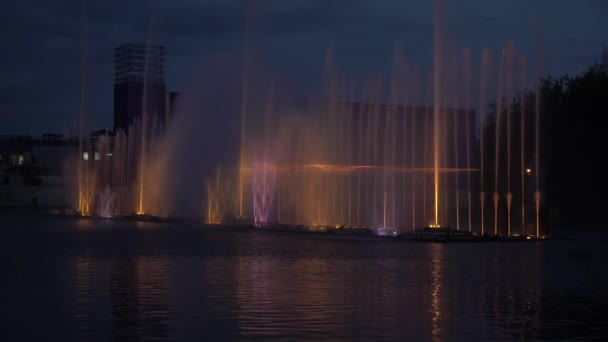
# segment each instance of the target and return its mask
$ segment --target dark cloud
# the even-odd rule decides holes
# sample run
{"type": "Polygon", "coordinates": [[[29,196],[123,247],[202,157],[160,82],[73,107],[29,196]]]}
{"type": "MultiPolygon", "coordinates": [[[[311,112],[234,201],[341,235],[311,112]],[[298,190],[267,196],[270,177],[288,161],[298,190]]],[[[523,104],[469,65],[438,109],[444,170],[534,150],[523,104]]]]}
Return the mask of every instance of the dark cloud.
{"type": "MultiPolygon", "coordinates": [[[[75,127],[78,117],[81,83],[81,64],[83,47],[88,51],[86,85],[90,123],[93,128],[112,126],[112,105],[113,48],[121,43],[149,41],[167,46],[167,67],[168,89],[177,90],[192,84],[191,77],[206,64],[218,63],[225,59],[234,62],[241,58],[247,2],[242,0],[121,1],[53,0],[25,0],[4,4],[0,14],[0,37],[4,48],[0,58],[0,133],[62,131],[65,125],[75,127]]],[[[363,78],[375,71],[388,72],[394,44],[399,42],[406,56],[425,67],[429,63],[432,50],[432,1],[406,2],[399,0],[368,1],[364,0],[258,0],[250,2],[252,55],[256,61],[294,84],[301,83],[305,88],[314,85],[321,76],[324,51],[334,45],[337,64],[347,72],[363,78]]],[[[556,74],[576,72],[584,67],[596,52],[599,58],[602,46],[607,44],[608,25],[605,19],[608,9],[605,1],[597,0],[578,4],[574,10],[570,1],[515,1],[500,3],[478,0],[446,2],[446,18],[450,46],[455,48],[470,47],[477,54],[485,45],[495,50],[508,39],[513,39],[522,53],[533,54],[535,49],[534,32],[536,26],[543,27],[546,42],[547,72],[556,74]]]]}

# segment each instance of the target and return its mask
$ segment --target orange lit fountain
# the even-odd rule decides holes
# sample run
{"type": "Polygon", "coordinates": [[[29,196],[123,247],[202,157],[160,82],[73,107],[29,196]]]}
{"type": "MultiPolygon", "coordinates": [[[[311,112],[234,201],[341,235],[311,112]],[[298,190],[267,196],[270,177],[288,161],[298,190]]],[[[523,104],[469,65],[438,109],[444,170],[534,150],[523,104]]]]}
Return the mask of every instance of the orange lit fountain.
{"type": "Polygon", "coordinates": [[[523,98],[520,107],[513,106],[517,91],[526,92],[526,59],[516,54],[514,43],[507,43],[497,58],[497,71],[491,68],[492,56],[485,48],[478,56],[469,49],[448,49],[442,2],[435,1],[432,69],[427,70],[407,60],[400,48],[395,49],[393,69],[388,78],[375,74],[368,79],[356,79],[341,72],[334,47],[327,50],[319,93],[304,100],[294,100],[270,74],[257,73],[250,45],[253,10],[248,8],[241,78],[234,83],[239,84],[240,102],[234,112],[238,119],[231,132],[210,145],[235,145],[229,163],[209,156],[212,147],[200,153],[203,144],[192,143],[204,128],[189,121],[196,117],[218,115],[213,112],[193,110],[165,132],[159,123],[152,122],[145,116],[134,123],[128,135],[118,131],[114,136],[101,136],[92,147],[82,141],[78,161],[78,206],[82,215],[118,216],[125,215],[168,215],[178,206],[165,192],[177,191],[174,183],[195,184],[200,197],[185,199],[202,212],[203,221],[211,224],[226,223],[233,219],[259,226],[299,226],[317,229],[367,229],[381,235],[396,235],[426,228],[442,231],[452,228],[471,235],[522,236],[534,217],[535,237],[540,236],[539,101],[537,96],[533,117],[523,98]],[[208,158],[212,160],[185,179],[175,175],[192,164],[188,158],[198,161],[208,158]],[[496,93],[495,106],[489,111],[490,92],[496,93]],[[521,216],[521,228],[510,220],[513,215],[521,216]],[[517,90],[512,76],[520,73],[521,79],[517,90]],[[189,158],[176,157],[184,149],[189,158]],[[476,112],[470,108],[475,102],[476,112]]]}

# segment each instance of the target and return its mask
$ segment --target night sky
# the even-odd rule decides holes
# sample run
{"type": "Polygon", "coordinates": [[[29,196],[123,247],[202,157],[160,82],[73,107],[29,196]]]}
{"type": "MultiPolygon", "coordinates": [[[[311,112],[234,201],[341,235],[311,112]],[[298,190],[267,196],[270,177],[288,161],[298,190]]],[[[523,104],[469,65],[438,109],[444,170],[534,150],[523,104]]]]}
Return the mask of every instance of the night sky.
{"type": "MultiPolygon", "coordinates": [[[[89,50],[87,86],[91,128],[112,127],[113,48],[125,42],[152,42],[167,46],[167,90],[182,91],[193,83],[192,77],[205,77],[203,70],[222,61],[238,66],[242,51],[246,2],[236,0],[128,1],[24,0],[4,4],[0,16],[3,49],[0,60],[0,134],[75,133],[78,117],[83,45],[89,50]]],[[[255,2],[252,13],[252,54],[265,65],[271,65],[273,72],[299,87],[303,93],[318,86],[325,51],[331,43],[335,46],[336,60],[341,70],[360,78],[368,77],[373,71],[388,72],[394,46],[398,41],[409,59],[427,68],[432,60],[432,2],[393,0],[372,1],[356,0],[277,0],[255,2]]],[[[603,0],[570,1],[566,0],[510,1],[459,0],[446,2],[445,14],[449,46],[456,48],[470,47],[476,57],[484,46],[496,51],[511,38],[519,51],[534,58],[536,28],[540,27],[544,33],[544,73],[556,76],[577,73],[601,56],[602,49],[608,42],[608,2],[603,0]]]]}

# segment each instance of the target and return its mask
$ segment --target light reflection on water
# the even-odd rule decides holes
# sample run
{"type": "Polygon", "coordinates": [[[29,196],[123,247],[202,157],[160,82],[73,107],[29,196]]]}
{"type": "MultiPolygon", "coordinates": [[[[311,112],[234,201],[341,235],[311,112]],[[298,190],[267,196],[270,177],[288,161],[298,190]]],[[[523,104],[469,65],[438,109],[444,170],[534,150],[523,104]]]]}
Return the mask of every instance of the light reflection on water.
{"type": "Polygon", "coordinates": [[[56,218],[43,219],[3,216],[9,224],[0,243],[0,264],[4,271],[0,277],[0,298],[7,314],[2,323],[9,340],[53,339],[70,340],[209,340],[294,339],[401,340],[572,339],[576,337],[605,338],[608,320],[603,313],[607,301],[602,294],[608,283],[608,276],[602,271],[606,253],[602,243],[573,241],[545,243],[477,244],[432,244],[382,241],[348,241],[259,232],[211,230],[193,226],[175,226],[109,221],[79,221],[56,218]]]}
{"type": "Polygon", "coordinates": [[[439,321],[441,316],[440,295],[441,285],[441,277],[442,251],[443,245],[437,244],[433,244],[430,246],[431,264],[431,271],[432,283],[431,287],[432,305],[431,304],[432,312],[432,335],[434,339],[438,339],[442,337],[442,333],[440,323],[439,321]]]}

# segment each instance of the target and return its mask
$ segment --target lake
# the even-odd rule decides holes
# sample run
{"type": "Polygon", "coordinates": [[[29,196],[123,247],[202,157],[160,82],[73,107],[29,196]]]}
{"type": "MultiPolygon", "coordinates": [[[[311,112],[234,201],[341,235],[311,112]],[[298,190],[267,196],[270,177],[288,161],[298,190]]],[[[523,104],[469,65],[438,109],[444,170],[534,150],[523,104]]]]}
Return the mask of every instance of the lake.
{"type": "Polygon", "coordinates": [[[89,341],[126,340],[312,340],[464,340],[569,340],[577,338],[608,339],[608,274],[606,268],[608,234],[595,232],[582,234],[580,239],[572,241],[468,243],[443,244],[405,241],[353,240],[311,235],[211,227],[186,223],[153,223],[68,218],[32,211],[0,211],[0,301],[2,309],[2,341],[36,340],[89,341]]]}

